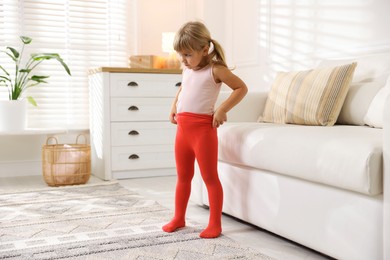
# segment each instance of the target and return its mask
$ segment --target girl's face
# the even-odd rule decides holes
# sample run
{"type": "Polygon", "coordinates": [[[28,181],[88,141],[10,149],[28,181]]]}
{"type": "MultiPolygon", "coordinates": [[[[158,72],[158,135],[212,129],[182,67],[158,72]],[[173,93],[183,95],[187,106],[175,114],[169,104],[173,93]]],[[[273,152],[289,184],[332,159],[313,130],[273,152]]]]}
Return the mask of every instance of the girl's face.
{"type": "Polygon", "coordinates": [[[188,51],[178,52],[179,56],[180,55],[182,63],[188,68],[190,69],[197,70],[202,68],[208,64],[207,61],[207,50],[195,51],[190,50],[192,51],[188,51]]]}

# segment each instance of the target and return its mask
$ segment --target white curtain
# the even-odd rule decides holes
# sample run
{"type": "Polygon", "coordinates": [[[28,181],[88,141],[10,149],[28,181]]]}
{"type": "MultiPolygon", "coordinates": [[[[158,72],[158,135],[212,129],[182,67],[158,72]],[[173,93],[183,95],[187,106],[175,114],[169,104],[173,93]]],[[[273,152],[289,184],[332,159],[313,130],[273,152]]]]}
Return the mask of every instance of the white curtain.
{"type": "MultiPolygon", "coordinates": [[[[26,46],[23,57],[28,58],[30,53],[59,53],[70,69],[73,76],[68,76],[62,66],[57,62],[52,60],[41,63],[31,75],[49,75],[48,84],[42,84],[29,89],[28,94],[36,100],[38,107],[28,105],[28,126],[32,128],[59,127],[70,129],[88,129],[89,107],[88,70],[95,67],[108,66],[122,67],[127,66],[128,56],[128,35],[127,12],[131,1],[121,0],[0,0],[0,50],[4,50],[8,45],[20,50],[21,44],[19,36],[24,35],[33,39],[32,43],[26,46]]],[[[0,65],[10,70],[15,66],[12,61],[5,53],[0,53],[0,65]]],[[[5,87],[0,87],[0,99],[7,99],[7,91],[5,87]]]]}

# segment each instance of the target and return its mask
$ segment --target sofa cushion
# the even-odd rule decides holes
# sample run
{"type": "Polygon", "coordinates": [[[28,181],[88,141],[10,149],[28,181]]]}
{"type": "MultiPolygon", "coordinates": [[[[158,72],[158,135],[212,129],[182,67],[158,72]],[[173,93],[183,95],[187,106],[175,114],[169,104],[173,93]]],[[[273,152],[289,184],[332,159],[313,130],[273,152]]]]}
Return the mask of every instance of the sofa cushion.
{"type": "Polygon", "coordinates": [[[219,159],[222,161],[256,168],[303,179],[336,187],[371,195],[382,193],[382,130],[365,126],[354,126],[338,125],[331,127],[288,125],[284,124],[260,123],[228,123],[219,128],[219,159]]]}
{"type": "Polygon", "coordinates": [[[348,93],[336,123],[340,124],[361,125],[365,124],[364,118],[369,108],[371,102],[380,88],[384,86],[387,78],[390,74],[390,53],[379,53],[377,54],[367,55],[358,57],[339,59],[333,59],[323,60],[318,64],[318,68],[333,66],[341,66],[339,65],[350,63],[356,61],[358,65],[355,70],[353,78],[350,86],[350,90],[348,93]]]}
{"type": "Polygon", "coordinates": [[[389,76],[386,83],[385,87],[381,88],[373,99],[364,118],[364,123],[372,127],[382,128],[383,126],[383,119],[386,99],[390,96],[390,76],[389,76]]]}
{"type": "Polygon", "coordinates": [[[378,80],[377,81],[367,82],[352,82],[341,110],[338,118],[336,124],[354,125],[358,125],[362,126],[365,125],[364,118],[370,106],[371,102],[380,89],[384,86],[384,81],[378,80]]]}
{"type": "Polygon", "coordinates": [[[356,62],[342,66],[322,68],[304,71],[290,72],[279,72],[270,90],[263,115],[261,121],[265,122],[280,123],[286,123],[308,125],[319,125],[328,126],[333,125],[336,121],[348,91],[356,65],[356,62]]]}

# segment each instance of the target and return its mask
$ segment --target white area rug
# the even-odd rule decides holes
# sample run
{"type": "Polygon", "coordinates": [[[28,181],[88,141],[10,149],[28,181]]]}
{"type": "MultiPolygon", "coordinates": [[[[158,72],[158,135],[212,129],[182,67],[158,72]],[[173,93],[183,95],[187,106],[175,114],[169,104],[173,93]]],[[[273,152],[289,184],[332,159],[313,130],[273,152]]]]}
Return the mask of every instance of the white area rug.
{"type": "Polygon", "coordinates": [[[272,259],[257,251],[241,246],[236,242],[223,235],[216,239],[202,239],[198,237],[201,230],[197,223],[187,222],[187,227],[173,233],[166,233],[161,230],[161,226],[171,219],[172,212],[154,201],[146,199],[134,192],[130,191],[116,183],[101,183],[103,184],[49,188],[44,190],[4,194],[0,194],[0,259],[105,259],[225,259],[272,259]]]}

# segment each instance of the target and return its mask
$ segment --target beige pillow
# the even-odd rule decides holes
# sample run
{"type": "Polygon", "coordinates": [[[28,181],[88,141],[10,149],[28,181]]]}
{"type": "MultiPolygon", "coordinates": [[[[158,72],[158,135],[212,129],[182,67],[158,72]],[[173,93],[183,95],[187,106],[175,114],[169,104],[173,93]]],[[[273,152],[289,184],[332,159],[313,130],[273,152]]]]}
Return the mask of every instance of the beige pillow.
{"type": "Polygon", "coordinates": [[[334,67],[314,69],[312,70],[292,72],[279,72],[272,86],[267,99],[264,112],[260,121],[266,122],[329,126],[334,125],[340,112],[349,88],[357,62],[350,64],[334,67]]]}

